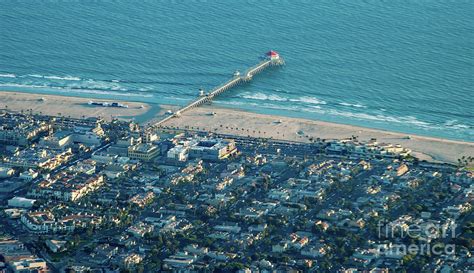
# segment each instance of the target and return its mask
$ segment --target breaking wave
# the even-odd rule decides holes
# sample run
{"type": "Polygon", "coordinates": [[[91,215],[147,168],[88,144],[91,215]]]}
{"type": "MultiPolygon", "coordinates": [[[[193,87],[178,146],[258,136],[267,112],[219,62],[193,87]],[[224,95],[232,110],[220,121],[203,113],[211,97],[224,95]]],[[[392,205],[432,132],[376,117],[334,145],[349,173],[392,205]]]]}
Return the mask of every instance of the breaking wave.
{"type": "Polygon", "coordinates": [[[339,105],[351,107],[360,108],[367,108],[367,106],[360,104],[359,103],[355,104],[345,102],[341,102],[337,104],[339,104],[339,105]]]}
{"type": "Polygon", "coordinates": [[[270,101],[288,101],[288,99],[277,95],[267,95],[263,93],[255,93],[253,94],[249,92],[239,95],[239,97],[247,99],[257,100],[270,101]]]}
{"type": "Polygon", "coordinates": [[[7,84],[0,84],[0,87],[8,87],[25,88],[48,89],[52,89],[57,92],[64,93],[69,93],[73,92],[82,93],[95,94],[115,96],[124,96],[145,97],[154,97],[150,94],[144,94],[132,92],[120,92],[112,90],[97,89],[83,88],[74,88],[62,87],[47,85],[22,84],[9,83],[7,84]]]}
{"type": "Polygon", "coordinates": [[[459,121],[455,119],[453,120],[449,120],[444,123],[444,126],[449,128],[456,129],[471,129],[474,127],[472,126],[471,126],[459,123],[459,121]]]}
{"type": "Polygon", "coordinates": [[[242,94],[238,95],[238,97],[246,99],[258,100],[267,101],[293,102],[297,102],[309,104],[327,104],[326,101],[318,99],[319,98],[313,97],[305,96],[298,98],[289,98],[276,95],[269,95],[262,93],[253,93],[247,92],[242,94]]]}
{"type": "Polygon", "coordinates": [[[0,74],[0,77],[5,78],[14,78],[18,77],[14,74],[10,73],[5,73],[7,74],[0,74]]]}
{"type": "MultiPolygon", "coordinates": [[[[474,134],[474,133],[469,133],[474,127],[465,124],[461,124],[456,120],[450,120],[443,124],[442,123],[422,121],[413,116],[397,116],[377,113],[377,114],[347,111],[331,108],[323,108],[319,105],[314,104],[307,107],[302,107],[298,105],[280,105],[272,103],[268,96],[264,96],[259,93],[251,96],[247,95],[239,96],[245,98],[245,97],[257,100],[266,100],[270,102],[266,103],[262,103],[241,101],[218,100],[217,103],[224,105],[230,105],[245,108],[260,107],[264,109],[280,110],[285,111],[304,113],[308,114],[312,113],[322,115],[337,117],[342,117],[362,121],[370,121],[376,123],[390,124],[407,125],[424,130],[445,130],[449,128],[453,130],[465,132],[469,134],[474,134]]],[[[365,107],[360,107],[350,104],[349,107],[362,108],[367,108],[365,107]]]]}
{"type": "Polygon", "coordinates": [[[294,99],[289,99],[289,101],[296,102],[300,102],[310,104],[320,104],[324,105],[328,103],[327,102],[323,100],[321,100],[315,97],[303,96],[305,97],[302,97],[294,99]]]}

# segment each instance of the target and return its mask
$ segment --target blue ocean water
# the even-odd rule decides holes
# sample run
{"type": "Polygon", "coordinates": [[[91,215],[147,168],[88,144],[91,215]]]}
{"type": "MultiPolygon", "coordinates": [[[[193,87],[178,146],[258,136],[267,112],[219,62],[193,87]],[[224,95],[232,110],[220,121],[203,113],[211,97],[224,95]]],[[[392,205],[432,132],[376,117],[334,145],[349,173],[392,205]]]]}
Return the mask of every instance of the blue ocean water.
{"type": "Polygon", "coordinates": [[[270,49],[277,50],[286,60],[286,67],[264,72],[251,83],[228,92],[216,101],[218,105],[266,113],[301,117],[432,136],[474,141],[473,85],[474,81],[474,1],[415,0],[397,1],[309,1],[305,0],[165,1],[16,1],[2,0],[0,7],[0,90],[62,94],[95,98],[109,98],[161,103],[184,104],[196,97],[199,88],[210,89],[228,79],[236,69],[242,70],[258,62],[258,57],[270,49]]]}

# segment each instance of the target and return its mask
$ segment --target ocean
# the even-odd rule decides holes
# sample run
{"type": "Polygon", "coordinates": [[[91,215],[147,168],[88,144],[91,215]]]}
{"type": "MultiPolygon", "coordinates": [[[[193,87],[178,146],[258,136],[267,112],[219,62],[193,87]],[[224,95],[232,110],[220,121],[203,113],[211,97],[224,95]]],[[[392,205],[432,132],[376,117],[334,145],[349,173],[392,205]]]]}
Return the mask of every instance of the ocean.
{"type": "Polygon", "coordinates": [[[397,1],[287,0],[183,1],[179,0],[117,1],[66,1],[2,0],[0,10],[0,90],[4,90],[88,97],[95,99],[104,98],[183,105],[195,98],[200,88],[209,90],[230,78],[235,70],[243,70],[259,61],[259,57],[270,49],[277,50],[287,63],[284,67],[267,70],[256,77],[251,83],[228,91],[215,101],[215,105],[265,113],[306,118],[474,142],[474,1],[411,0],[397,1]]]}

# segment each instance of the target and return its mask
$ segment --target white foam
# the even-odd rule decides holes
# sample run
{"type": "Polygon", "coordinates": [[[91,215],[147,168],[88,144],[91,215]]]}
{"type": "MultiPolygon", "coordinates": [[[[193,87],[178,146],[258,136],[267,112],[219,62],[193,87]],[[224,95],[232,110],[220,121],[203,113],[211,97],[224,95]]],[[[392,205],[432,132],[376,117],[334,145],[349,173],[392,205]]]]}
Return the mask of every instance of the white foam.
{"type": "MultiPolygon", "coordinates": [[[[303,107],[296,105],[291,106],[266,103],[260,104],[256,103],[222,100],[224,101],[216,101],[221,104],[238,106],[259,106],[268,109],[283,110],[297,112],[301,112],[314,113],[345,117],[360,120],[371,121],[381,123],[386,123],[410,125],[424,130],[446,130],[446,127],[456,130],[468,130],[473,127],[463,124],[458,124],[456,120],[447,121],[443,126],[420,120],[413,116],[402,116],[400,117],[380,114],[360,113],[330,109],[324,109],[319,105],[312,104],[307,107],[303,107]]],[[[265,96],[259,95],[262,93],[258,93],[253,97],[257,97],[261,99],[265,99],[269,96],[265,96]]],[[[301,100],[294,99],[288,101],[299,101],[301,100]]],[[[351,104],[350,107],[358,107],[351,104]]]]}
{"type": "Polygon", "coordinates": [[[449,120],[444,123],[444,126],[453,129],[470,129],[471,127],[471,126],[459,123],[458,120],[454,119],[453,120],[449,120]]]}
{"type": "Polygon", "coordinates": [[[417,118],[412,116],[398,117],[391,116],[378,114],[374,115],[366,113],[357,113],[342,111],[334,110],[330,110],[329,113],[335,115],[353,118],[357,119],[377,121],[382,122],[386,122],[402,124],[410,124],[426,129],[434,129],[438,127],[430,123],[423,121],[418,120],[417,118]]]}
{"type": "Polygon", "coordinates": [[[51,88],[53,87],[42,85],[36,85],[24,84],[10,83],[6,83],[4,84],[0,84],[0,86],[7,87],[12,87],[29,88],[51,88]]]}
{"type": "Polygon", "coordinates": [[[241,94],[240,97],[247,99],[259,100],[270,101],[288,101],[288,99],[277,95],[267,95],[263,93],[253,93],[248,92],[241,94]]]}
{"type": "Polygon", "coordinates": [[[35,74],[29,74],[25,76],[28,77],[41,78],[45,78],[44,77],[43,75],[35,74]]]}
{"type": "Polygon", "coordinates": [[[9,83],[7,84],[0,84],[0,86],[9,87],[29,88],[48,89],[52,89],[58,92],[65,93],[69,93],[73,92],[80,93],[97,94],[104,95],[123,96],[144,97],[154,97],[150,94],[142,94],[127,92],[119,92],[113,91],[97,90],[89,89],[83,88],[85,89],[73,88],[73,89],[66,87],[60,87],[45,85],[37,85],[21,84],[9,83]]]}
{"type": "Polygon", "coordinates": [[[310,104],[323,104],[323,105],[327,104],[327,102],[323,100],[321,100],[315,97],[304,96],[296,99],[291,99],[288,101],[296,102],[300,102],[310,104]]]}
{"type": "Polygon", "coordinates": [[[126,91],[128,90],[120,85],[121,84],[101,81],[97,81],[92,79],[89,79],[84,82],[67,84],[66,87],[77,89],[96,89],[103,90],[122,91],[126,91]]]}
{"type": "Polygon", "coordinates": [[[7,78],[14,78],[18,77],[14,74],[8,73],[4,74],[0,74],[0,77],[7,78]]]}
{"type": "Polygon", "coordinates": [[[44,78],[49,79],[58,80],[75,81],[80,81],[81,79],[82,78],[71,76],[44,76],[44,78]]]}
{"type": "Polygon", "coordinates": [[[33,74],[28,74],[20,77],[27,77],[40,78],[54,80],[74,81],[78,81],[82,80],[81,78],[73,76],[68,75],[64,76],[49,75],[33,74]]]}
{"type": "Polygon", "coordinates": [[[273,95],[269,95],[262,93],[253,93],[247,92],[240,95],[239,96],[239,97],[247,99],[257,100],[268,101],[273,101],[288,102],[286,101],[294,102],[298,102],[308,104],[317,104],[315,105],[327,104],[326,101],[318,99],[319,98],[313,97],[305,96],[298,98],[288,98],[277,95],[271,94],[273,95]]]}
{"type": "Polygon", "coordinates": [[[338,103],[339,105],[351,107],[360,108],[367,108],[367,106],[357,103],[355,104],[345,102],[342,102],[338,103]]]}

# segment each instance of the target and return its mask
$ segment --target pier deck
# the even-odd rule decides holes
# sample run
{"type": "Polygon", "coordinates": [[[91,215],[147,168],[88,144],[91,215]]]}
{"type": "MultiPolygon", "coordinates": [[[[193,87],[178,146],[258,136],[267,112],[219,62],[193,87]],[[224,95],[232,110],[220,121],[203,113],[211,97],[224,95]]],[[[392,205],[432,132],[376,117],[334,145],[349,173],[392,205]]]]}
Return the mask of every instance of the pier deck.
{"type": "Polygon", "coordinates": [[[215,97],[232,88],[238,85],[251,81],[254,76],[270,66],[279,66],[284,64],[284,60],[274,51],[270,51],[265,59],[256,65],[250,68],[243,74],[236,72],[232,78],[226,82],[213,89],[207,94],[201,96],[187,105],[183,107],[174,113],[156,122],[149,127],[154,128],[160,127],[164,123],[169,120],[173,118],[180,117],[182,113],[195,107],[197,107],[205,103],[212,101],[215,97]]]}

